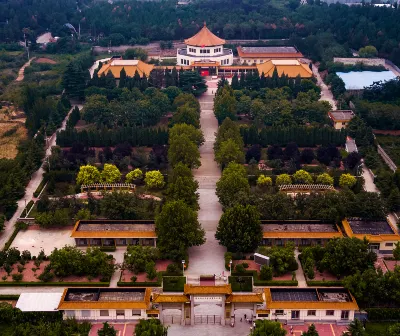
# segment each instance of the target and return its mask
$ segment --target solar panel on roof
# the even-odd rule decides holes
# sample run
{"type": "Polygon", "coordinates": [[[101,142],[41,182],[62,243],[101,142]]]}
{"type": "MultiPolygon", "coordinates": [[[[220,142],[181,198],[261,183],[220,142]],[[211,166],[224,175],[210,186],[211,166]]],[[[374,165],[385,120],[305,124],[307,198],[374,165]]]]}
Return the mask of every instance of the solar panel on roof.
{"type": "Polygon", "coordinates": [[[275,301],[286,301],[293,302],[297,301],[299,302],[314,301],[318,301],[318,298],[315,290],[307,291],[296,291],[288,290],[286,291],[271,291],[272,300],[275,301]]]}
{"type": "Polygon", "coordinates": [[[386,220],[379,220],[375,221],[371,220],[348,220],[350,227],[354,234],[368,234],[372,235],[387,234],[394,234],[393,230],[392,229],[386,220]]]}

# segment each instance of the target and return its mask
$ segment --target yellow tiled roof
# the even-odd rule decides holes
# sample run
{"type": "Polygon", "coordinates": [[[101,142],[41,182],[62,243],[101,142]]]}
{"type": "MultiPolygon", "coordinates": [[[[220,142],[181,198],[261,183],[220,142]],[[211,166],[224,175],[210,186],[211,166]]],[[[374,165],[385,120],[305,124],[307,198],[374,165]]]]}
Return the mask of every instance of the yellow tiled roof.
{"type": "Polygon", "coordinates": [[[139,231],[141,232],[133,231],[73,231],[71,235],[72,238],[157,238],[156,231],[139,231]]]}
{"type": "Polygon", "coordinates": [[[148,309],[147,311],[146,309],[146,314],[159,314],[159,310],[157,309],[148,309]]]}
{"type": "MultiPolygon", "coordinates": [[[[350,237],[354,237],[359,239],[363,239],[365,238],[371,243],[378,243],[388,241],[400,241],[400,235],[395,233],[391,234],[380,234],[376,235],[368,234],[354,234],[350,226],[350,225],[346,219],[345,218],[342,222],[343,227],[347,236],[350,237]]],[[[391,223],[389,219],[388,222],[394,232],[396,232],[391,223]]]]}
{"type": "Polygon", "coordinates": [[[196,34],[193,37],[189,38],[184,41],[186,45],[194,46],[198,46],[200,47],[205,46],[209,47],[210,46],[216,46],[225,44],[225,40],[218,37],[214,34],[207,28],[205,24],[204,24],[203,28],[196,34]]]}
{"type": "Polygon", "coordinates": [[[313,75],[311,70],[307,64],[303,64],[296,60],[271,60],[261,64],[257,64],[256,66],[260,75],[263,73],[266,77],[268,76],[272,77],[273,73],[276,68],[280,77],[283,73],[289,76],[289,78],[294,78],[299,75],[303,78],[311,78],[313,75]]]}
{"type": "Polygon", "coordinates": [[[145,309],[149,308],[151,292],[151,288],[146,288],[145,290],[144,301],[82,301],[64,301],[69,288],[65,288],[59,305],[57,310],[73,310],[96,309],[145,309]]]}
{"type": "Polygon", "coordinates": [[[186,295],[201,294],[223,294],[227,295],[232,293],[231,285],[208,286],[200,286],[185,284],[184,287],[184,292],[186,295]]]}
{"type": "Polygon", "coordinates": [[[190,301],[187,296],[183,295],[178,295],[160,294],[156,294],[153,299],[153,302],[156,303],[185,303],[190,301]]]}
{"type": "Polygon", "coordinates": [[[102,74],[107,75],[110,70],[115,78],[119,80],[122,68],[124,68],[127,76],[132,78],[137,70],[141,78],[145,74],[148,78],[151,71],[153,70],[154,66],[153,64],[148,64],[139,60],[136,62],[134,62],[138,64],[131,64],[123,65],[117,61],[111,61],[108,63],[103,65],[99,71],[97,76],[101,76],[102,74]]]}
{"type": "Polygon", "coordinates": [[[295,238],[304,239],[310,238],[321,239],[331,239],[336,237],[340,238],[343,237],[342,233],[340,232],[290,232],[284,231],[286,232],[263,232],[263,238],[292,239],[297,239],[295,238]]]}
{"type": "Polygon", "coordinates": [[[269,314],[270,312],[270,310],[266,309],[257,309],[256,312],[258,314],[269,314]]]}
{"type": "Polygon", "coordinates": [[[234,303],[263,303],[264,301],[262,295],[263,294],[242,294],[244,295],[236,294],[231,294],[226,300],[227,303],[231,302],[234,303]]]}

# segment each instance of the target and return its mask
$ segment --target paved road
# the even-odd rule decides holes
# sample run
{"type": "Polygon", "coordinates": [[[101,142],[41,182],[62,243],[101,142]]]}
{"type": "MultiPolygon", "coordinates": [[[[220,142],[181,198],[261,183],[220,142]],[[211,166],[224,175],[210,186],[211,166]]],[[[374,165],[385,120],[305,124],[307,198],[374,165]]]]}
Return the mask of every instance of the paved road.
{"type": "Polygon", "coordinates": [[[298,268],[296,271],[296,278],[298,282],[298,287],[303,288],[307,287],[307,284],[302,267],[300,261],[298,257],[300,253],[296,248],[295,253],[296,260],[297,262],[299,267],[298,268]]]}
{"type": "Polygon", "coordinates": [[[337,110],[337,106],[333,96],[327,85],[324,83],[318,71],[318,67],[314,64],[313,64],[312,68],[314,76],[317,78],[317,82],[321,89],[321,96],[320,100],[324,100],[329,102],[331,105],[333,110],[337,110]]]}
{"type": "Polygon", "coordinates": [[[218,244],[218,242],[214,237],[219,220],[222,214],[222,208],[215,193],[216,183],[221,176],[221,172],[214,158],[213,146],[215,141],[215,134],[218,129],[218,124],[213,112],[213,99],[217,80],[207,82],[209,87],[206,93],[199,99],[201,106],[201,116],[200,118],[201,128],[204,134],[205,142],[200,148],[201,160],[201,167],[194,171],[194,175],[199,184],[199,201],[200,209],[198,213],[198,218],[206,233],[206,243],[198,247],[193,247],[189,249],[189,269],[185,273],[188,277],[193,279],[199,275],[212,274],[221,274],[224,270],[224,256],[225,248],[218,244]]]}
{"type": "Polygon", "coordinates": [[[33,57],[21,67],[18,73],[18,77],[14,80],[18,82],[23,80],[24,78],[24,71],[26,67],[30,65],[30,63],[37,57],[33,57]]]}
{"type": "Polygon", "coordinates": [[[362,175],[365,181],[364,186],[365,191],[370,192],[380,192],[374,183],[374,177],[368,168],[367,168],[364,163],[362,166],[362,175]]]}
{"type": "MultiPolygon", "coordinates": [[[[44,171],[43,164],[32,176],[25,190],[25,195],[18,202],[18,207],[14,215],[10,220],[6,222],[4,230],[1,234],[0,239],[0,247],[2,248],[5,244],[12,234],[14,230],[14,226],[18,219],[21,215],[25,207],[33,197],[33,194],[39,185],[42,180],[44,171]]],[[[51,148],[56,145],[56,133],[55,132],[49,140],[48,145],[47,151],[46,149],[45,159],[51,155],[51,148]]],[[[72,108],[62,123],[62,126],[57,130],[64,130],[66,126],[66,123],[72,110],[72,108]]],[[[82,110],[83,105],[76,105],[82,110]]]]}

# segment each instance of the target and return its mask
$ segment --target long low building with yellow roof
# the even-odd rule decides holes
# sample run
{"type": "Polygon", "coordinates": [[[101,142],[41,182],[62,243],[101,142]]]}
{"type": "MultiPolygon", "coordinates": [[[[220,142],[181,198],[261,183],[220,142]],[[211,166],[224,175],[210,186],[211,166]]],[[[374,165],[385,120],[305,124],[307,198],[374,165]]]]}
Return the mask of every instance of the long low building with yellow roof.
{"type": "Polygon", "coordinates": [[[68,288],[65,289],[58,306],[58,310],[63,312],[63,318],[74,318],[78,320],[100,321],[137,320],[154,316],[158,318],[158,311],[151,308],[151,288],[126,288],[122,289],[118,288],[68,288]]]}
{"type": "Polygon", "coordinates": [[[325,322],[348,323],[354,319],[354,314],[359,308],[354,298],[348,290],[344,288],[265,288],[264,292],[266,308],[270,310],[269,318],[275,320],[284,321],[290,324],[302,322],[325,322]]]}
{"type": "Polygon", "coordinates": [[[396,243],[400,240],[400,236],[392,224],[389,219],[375,220],[356,218],[348,218],[342,221],[342,223],[345,232],[348,237],[354,237],[360,239],[366,238],[369,242],[369,246],[372,251],[382,254],[392,254],[396,243]]]}
{"type": "Polygon", "coordinates": [[[156,241],[157,239],[154,220],[80,220],[76,222],[71,234],[71,237],[75,239],[76,245],[80,247],[96,247],[106,246],[110,247],[119,246],[137,245],[148,246],[156,246],[156,241]]]}
{"type": "Polygon", "coordinates": [[[263,239],[262,244],[268,246],[283,246],[290,242],[294,243],[295,246],[301,246],[324,245],[332,238],[341,238],[343,235],[340,229],[335,223],[318,220],[289,220],[285,221],[269,220],[262,220],[261,222],[263,234],[263,239]]]}

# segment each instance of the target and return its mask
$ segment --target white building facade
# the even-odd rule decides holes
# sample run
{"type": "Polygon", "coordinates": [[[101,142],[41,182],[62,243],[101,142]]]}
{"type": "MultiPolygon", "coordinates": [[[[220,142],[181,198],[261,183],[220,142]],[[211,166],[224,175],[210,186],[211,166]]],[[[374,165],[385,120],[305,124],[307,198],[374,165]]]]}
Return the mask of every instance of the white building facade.
{"type": "Polygon", "coordinates": [[[177,65],[182,66],[187,66],[191,65],[195,62],[205,63],[210,62],[216,63],[219,65],[233,65],[233,54],[232,50],[223,47],[226,41],[216,36],[205,25],[197,34],[190,38],[185,40],[186,47],[177,50],[177,65]]]}

